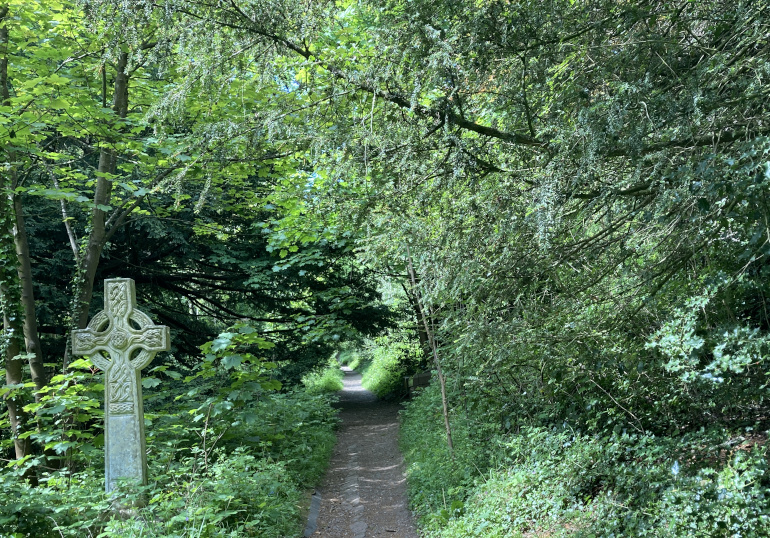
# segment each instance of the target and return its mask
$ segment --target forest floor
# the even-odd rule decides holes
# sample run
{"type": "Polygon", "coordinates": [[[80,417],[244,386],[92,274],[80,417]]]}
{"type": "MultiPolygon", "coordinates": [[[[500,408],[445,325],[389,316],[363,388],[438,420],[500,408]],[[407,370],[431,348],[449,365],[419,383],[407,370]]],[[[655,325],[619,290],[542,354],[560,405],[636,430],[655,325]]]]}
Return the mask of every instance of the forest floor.
{"type": "Polygon", "coordinates": [[[315,496],[320,498],[320,507],[312,508],[305,535],[315,538],[367,538],[371,537],[418,538],[412,515],[408,509],[404,463],[398,447],[398,405],[380,400],[361,386],[361,375],[344,366],[344,384],[339,403],[341,423],[337,436],[337,441],[328,470],[315,496]]]}

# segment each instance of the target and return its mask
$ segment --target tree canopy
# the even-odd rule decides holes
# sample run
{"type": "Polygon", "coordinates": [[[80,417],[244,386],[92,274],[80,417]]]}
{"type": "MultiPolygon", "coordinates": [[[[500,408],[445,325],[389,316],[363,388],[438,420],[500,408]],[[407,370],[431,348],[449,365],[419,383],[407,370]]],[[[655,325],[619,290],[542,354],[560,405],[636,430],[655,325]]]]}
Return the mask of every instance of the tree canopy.
{"type": "MultiPolygon", "coordinates": [[[[265,341],[259,360],[277,365],[277,376],[290,385],[345,344],[371,337],[418,342],[422,357],[401,356],[401,374],[432,364],[443,382],[447,431],[452,412],[483,425],[467,434],[477,441],[530,428],[571,428],[583,435],[685,436],[720,427],[729,442],[741,436],[751,451],[766,443],[770,324],[767,307],[770,245],[769,8],[767,1],[392,0],[50,1],[0,1],[0,191],[0,298],[4,316],[7,428],[19,459],[34,449],[19,436],[33,423],[34,407],[54,372],[70,372],[66,337],[100,307],[99,280],[119,275],[136,279],[140,301],[173,330],[173,357],[158,357],[158,367],[201,365],[200,347],[231,327],[249,326],[265,341]],[[399,289],[400,304],[382,302],[384,289],[399,289]]],[[[717,447],[704,441],[694,449],[692,477],[717,447]]]]}

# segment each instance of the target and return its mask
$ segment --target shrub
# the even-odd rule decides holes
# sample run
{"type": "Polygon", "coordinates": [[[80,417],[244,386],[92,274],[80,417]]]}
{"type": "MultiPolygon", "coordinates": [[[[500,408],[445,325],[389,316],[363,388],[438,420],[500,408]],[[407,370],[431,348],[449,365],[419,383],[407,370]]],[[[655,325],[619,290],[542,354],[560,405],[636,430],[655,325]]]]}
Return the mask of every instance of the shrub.
{"type": "Polygon", "coordinates": [[[149,485],[143,488],[123,487],[108,495],[104,493],[104,476],[100,461],[80,472],[68,474],[66,470],[40,472],[41,484],[33,489],[21,479],[22,469],[6,469],[0,476],[0,536],[17,538],[194,536],[199,538],[219,536],[250,536],[281,537],[299,535],[302,523],[299,519],[302,489],[316,483],[323,473],[335,441],[336,412],[326,397],[309,395],[303,392],[265,393],[258,400],[218,413],[216,420],[197,409],[168,411],[148,413],[149,485]],[[120,504],[129,506],[141,496],[147,504],[123,520],[114,510],[115,497],[121,498],[120,504]]]}
{"type": "Polygon", "coordinates": [[[354,370],[358,370],[360,368],[365,367],[364,358],[360,352],[356,350],[342,350],[338,355],[338,361],[341,366],[347,366],[354,370]]]}
{"type": "Polygon", "coordinates": [[[177,478],[172,488],[162,487],[157,482],[145,490],[145,496],[149,498],[149,503],[132,518],[112,518],[99,536],[110,537],[141,536],[153,537],[170,536],[253,536],[280,538],[297,534],[299,509],[298,504],[301,499],[301,493],[283,464],[255,458],[240,449],[229,455],[222,454],[212,466],[197,476],[192,471],[192,462],[187,462],[189,474],[177,478]]]}
{"type": "Polygon", "coordinates": [[[418,344],[404,336],[393,333],[367,341],[363,351],[364,358],[363,362],[365,366],[362,370],[363,376],[362,383],[364,387],[382,398],[399,394],[403,388],[402,378],[409,373],[414,372],[421,354],[418,344]]]}
{"type": "MultiPolygon", "coordinates": [[[[454,407],[452,418],[455,457],[452,461],[446,448],[438,388],[430,387],[408,404],[403,416],[401,441],[407,464],[410,500],[428,537],[590,536],[597,537],[643,536],[660,537],[760,537],[770,535],[770,482],[767,471],[767,448],[761,444],[762,436],[731,436],[729,431],[715,428],[674,437],[621,433],[590,434],[578,432],[567,426],[528,425],[507,433],[480,417],[454,407]]],[[[450,393],[450,401],[458,401],[459,393],[450,393]]]]}

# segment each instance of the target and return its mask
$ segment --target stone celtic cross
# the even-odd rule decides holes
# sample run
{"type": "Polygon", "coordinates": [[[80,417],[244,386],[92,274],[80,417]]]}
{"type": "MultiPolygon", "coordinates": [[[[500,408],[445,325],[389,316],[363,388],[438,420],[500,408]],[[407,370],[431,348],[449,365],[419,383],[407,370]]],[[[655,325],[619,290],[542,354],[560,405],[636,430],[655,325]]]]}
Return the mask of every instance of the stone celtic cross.
{"type": "Polygon", "coordinates": [[[142,394],[140,370],[149,364],[157,352],[169,349],[169,327],[155,325],[147,315],[135,308],[136,301],[134,281],[130,279],[106,279],[104,283],[104,310],[95,315],[85,329],[72,331],[72,351],[74,355],[89,355],[93,364],[105,372],[105,480],[107,493],[113,489],[120,478],[134,479],[143,484],[147,484],[146,457],[142,394]]]}

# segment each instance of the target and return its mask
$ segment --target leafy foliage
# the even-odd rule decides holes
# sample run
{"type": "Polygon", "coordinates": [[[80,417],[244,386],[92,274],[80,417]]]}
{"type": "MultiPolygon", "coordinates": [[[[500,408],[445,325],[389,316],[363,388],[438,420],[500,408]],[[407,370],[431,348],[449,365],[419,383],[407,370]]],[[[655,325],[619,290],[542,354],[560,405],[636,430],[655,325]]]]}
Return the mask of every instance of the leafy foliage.
{"type": "Polygon", "coordinates": [[[525,536],[532,533],[554,536],[764,536],[770,527],[764,506],[770,489],[766,478],[767,450],[749,433],[733,441],[725,430],[711,429],[672,438],[627,433],[602,436],[583,435],[569,427],[522,426],[516,433],[501,434],[497,425],[464,415],[458,408],[453,417],[456,459],[447,464],[448,453],[439,449],[444,434],[440,418],[440,399],[437,388],[432,386],[406,408],[402,442],[409,469],[408,474],[411,500],[430,536],[525,536]]]}
{"type": "Polygon", "coordinates": [[[344,388],[343,379],[344,375],[336,358],[330,358],[328,363],[305,374],[302,379],[302,382],[308,392],[312,394],[333,393],[340,391],[344,388]]]}
{"type": "Polygon", "coordinates": [[[109,495],[103,493],[103,473],[98,470],[102,447],[96,434],[99,423],[100,374],[95,374],[82,359],[72,374],[53,379],[54,387],[34,411],[45,420],[42,431],[35,434],[52,450],[65,456],[66,468],[44,472],[40,487],[33,488],[21,478],[28,461],[17,462],[14,470],[1,474],[5,486],[0,500],[0,532],[13,536],[174,536],[192,533],[196,536],[290,536],[298,533],[302,489],[316,483],[321,477],[334,444],[335,412],[326,398],[301,392],[277,393],[278,383],[265,375],[271,367],[243,350],[242,346],[265,346],[263,339],[241,326],[237,332],[224,333],[203,348],[211,356],[174,391],[163,385],[182,376],[181,372],[163,367],[155,368],[154,375],[143,380],[147,395],[149,486],[137,489],[132,485],[117,489],[109,495]],[[128,519],[113,510],[116,499],[125,506],[144,498],[144,506],[128,519]],[[66,423],[56,405],[80,409],[66,423]],[[168,395],[187,389],[173,399],[168,395]]]}
{"type": "Polygon", "coordinates": [[[362,383],[365,388],[373,392],[380,398],[398,396],[403,395],[403,378],[417,369],[422,358],[422,352],[410,333],[391,331],[385,335],[377,337],[367,341],[361,352],[363,363],[361,368],[363,373],[362,383]]]}

